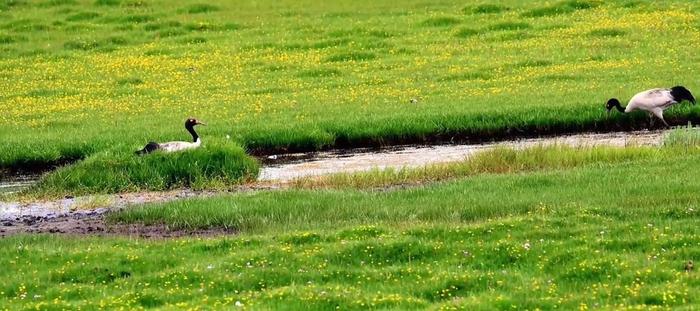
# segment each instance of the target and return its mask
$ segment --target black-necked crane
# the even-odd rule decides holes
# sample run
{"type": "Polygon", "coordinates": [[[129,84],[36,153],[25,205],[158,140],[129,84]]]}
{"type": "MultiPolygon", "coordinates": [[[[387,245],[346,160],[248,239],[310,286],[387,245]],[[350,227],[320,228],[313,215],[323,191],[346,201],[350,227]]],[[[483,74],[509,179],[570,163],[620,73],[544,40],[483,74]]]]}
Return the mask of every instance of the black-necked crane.
{"type": "Polygon", "coordinates": [[[676,86],[669,89],[659,88],[647,90],[636,94],[630,100],[627,106],[623,108],[618,99],[613,98],[607,101],[606,108],[609,114],[613,107],[623,113],[628,113],[635,110],[642,110],[647,112],[650,117],[650,122],[653,122],[653,116],[658,117],[668,128],[668,124],[663,117],[663,111],[673,105],[686,100],[690,101],[694,105],[696,101],[691,92],[686,88],[682,86],[676,86]]]}
{"type": "Polygon", "coordinates": [[[178,141],[166,142],[164,143],[150,142],[142,149],[136,152],[136,154],[141,155],[145,154],[150,153],[157,150],[161,150],[164,152],[173,152],[190,149],[196,148],[201,145],[201,140],[198,135],[194,129],[194,126],[199,125],[207,125],[193,118],[188,118],[185,123],[185,127],[192,136],[193,142],[178,141]]]}

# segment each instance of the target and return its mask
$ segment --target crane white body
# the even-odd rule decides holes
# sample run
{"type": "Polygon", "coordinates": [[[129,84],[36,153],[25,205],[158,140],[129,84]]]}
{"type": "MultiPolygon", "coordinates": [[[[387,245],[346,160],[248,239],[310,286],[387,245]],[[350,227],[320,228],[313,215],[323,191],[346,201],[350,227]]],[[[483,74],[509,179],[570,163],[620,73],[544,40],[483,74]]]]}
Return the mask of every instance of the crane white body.
{"type": "Polygon", "coordinates": [[[635,110],[641,110],[646,111],[654,115],[663,121],[663,111],[673,105],[678,103],[671,94],[671,89],[655,88],[638,93],[631,98],[628,104],[625,108],[625,114],[635,110]]]}
{"type": "Polygon", "coordinates": [[[197,138],[195,142],[175,141],[163,143],[159,144],[162,151],[167,153],[171,152],[175,152],[184,150],[198,148],[201,144],[201,139],[197,138]]]}

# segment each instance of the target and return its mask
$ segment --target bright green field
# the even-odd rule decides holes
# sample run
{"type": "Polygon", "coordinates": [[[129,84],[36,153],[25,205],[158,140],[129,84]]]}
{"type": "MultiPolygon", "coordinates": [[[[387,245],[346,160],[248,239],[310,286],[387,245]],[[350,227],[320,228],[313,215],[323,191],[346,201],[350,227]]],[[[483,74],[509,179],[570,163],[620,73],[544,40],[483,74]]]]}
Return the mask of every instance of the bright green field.
{"type": "MultiPolygon", "coordinates": [[[[602,106],[610,96],[625,99],[642,89],[681,84],[698,91],[695,69],[700,61],[696,48],[700,43],[699,3],[684,1],[569,1],[544,4],[526,1],[465,2],[461,1],[303,1],[240,1],[209,4],[186,1],[89,0],[0,1],[0,106],[0,168],[80,158],[108,149],[131,153],[149,140],[188,139],[182,125],[186,116],[195,116],[211,125],[200,130],[204,141],[227,135],[250,150],[311,149],[327,146],[362,145],[468,135],[472,138],[487,138],[523,132],[554,132],[564,130],[645,127],[645,115],[605,120],[602,106]]],[[[675,108],[667,114],[678,123],[699,111],[675,108]]]]}
{"type": "Polygon", "coordinates": [[[699,200],[700,183],[695,174],[700,168],[700,156],[690,155],[669,162],[662,158],[642,156],[639,160],[613,164],[597,163],[567,169],[509,174],[489,174],[417,188],[384,192],[368,192],[353,190],[315,191],[288,191],[237,195],[151,206],[114,215],[112,221],[166,222],[176,227],[227,227],[241,230],[237,236],[206,239],[148,240],[117,238],[77,238],[50,236],[18,236],[0,240],[0,280],[0,304],[9,309],[115,308],[224,309],[239,304],[251,309],[386,309],[584,309],[667,308],[692,310],[698,308],[699,271],[685,272],[684,263],[700,258],[699,200]]]}
{"type": "MultiPolygon", "coordinates": [[[[700,34],[700,3],[688,1],[494,1],[490,2],[438,1],[233,1],[209,4],[201,2],[111,0],[83,1],[61,0],[36,1],[0,0],[0,170],[86,158],[46,176],[34,190],[51,194],[160,190],[175,187],[216,188],[254,178],[259,165],[244,152],[390,143],[466,135],[473,139],[559,131],[646,127],[644,113],[606,119],[602,105],[612,95],[624,101],[640,89],[681,84],[697,92],[700,34]],[[132,156],[147,140],[187,140],[182,124],[189,115],[210,124],[199,129],[205,144],[198,150],[172,155],[132,156]]],[[[227,227],[239,233],[225,237],[154,240],[120,237],[16,236],[0,239],[0,310],[117,309],[305,309],[517,309],[700,309],[700,271],[685,272],[685,262],[700,260],[699,135],[676,132],[663,148],[540,149],[520,152],[501,150],[469,162],[420,170],[333,177],[299,187],[335,187],[335,189],[256,192],[138,207],[108,216],[110,222],[160,224],[182,229],[227,227]]],[[[700,110],[683,105],[667,111],[667,119],[676,125],[698,119],[700,110]]]]}

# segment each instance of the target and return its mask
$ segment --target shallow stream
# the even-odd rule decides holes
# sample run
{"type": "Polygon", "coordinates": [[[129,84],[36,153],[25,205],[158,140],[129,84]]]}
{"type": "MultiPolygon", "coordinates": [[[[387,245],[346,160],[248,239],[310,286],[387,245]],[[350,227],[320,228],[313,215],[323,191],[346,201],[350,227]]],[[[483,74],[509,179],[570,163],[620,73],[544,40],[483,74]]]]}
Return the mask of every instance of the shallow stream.
{"type": "Polygon", "coordinates": [[[424,166],[429,164],[459,161],[479,152],[499,147],[524,148],[540,145],[598,146],[602,145],[623,147],[630,145],[645,145],[649,146],[662,144],[664,136],[664,131],[637,131],[632,132],[592,133],[526,139],[469,145],[398,146],[380,150],[355,149],[349,150],[309,153],[290,154],[269,156],[268,160],[271,164],[264,165],[258,179],[266,181],[287,181],[297,178],[337,173],[348,173],[378,169],[393,168],[397,169],[424,166]]]}
{"type": "MultiPolygon", "coordinates": [[[[363,149],[307,153],[274,155],[266,157],[258,179],[271,188],[297,178],[337,173],[348,173],[378,169],[393,168],[397,169],[423,166],[429,164],[459,161],[479,152],[499,147],[524,148],[540,145],[598,146],[603,145],[612,146],[645,145],[650,146],[663,144],[664,131],[638,131],[636,132],[593,133],[526,139],[469,145],[398,146],[379,150],[363,149]]],[[[100,214],[110,209],[131,205],[152,202],[160,202],[214,194],[210,192],[194,192],[186,190],[159,193],[145,193],[69,198],[54,201],[25,203],[0,201],[0,221],[9,220],[18,221],[21,216],[44,217],[53,217],[75,213],[79,214],[96,212],[100,214]]],[[[35,183],[39,175],[0,178],[0,195],[19,191],[35,183]]]]}

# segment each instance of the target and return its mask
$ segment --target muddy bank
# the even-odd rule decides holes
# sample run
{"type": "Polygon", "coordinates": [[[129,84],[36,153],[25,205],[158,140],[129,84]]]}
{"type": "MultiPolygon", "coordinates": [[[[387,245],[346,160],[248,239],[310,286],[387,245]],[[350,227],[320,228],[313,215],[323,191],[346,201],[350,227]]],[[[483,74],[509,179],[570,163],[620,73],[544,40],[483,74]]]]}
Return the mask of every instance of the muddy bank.
{"type": "Polygon", "coordinates": [[[105,195],[98,195],[31,202],[0,202],[0,237],[23,233],[45,233],[86,235],[112,235],[146,237],[150,238],[159,237],[204,236],[212,235],[233,234],[236,230],[219,228],[204,230],[173,230],[163,225],[109,224],[105,222],[105,216],[111,212],[116,212],[122,209],[141,204],[165,202],[197,197],[207,197],[219,194],[234,192],[268,191],[283,188],[285,184],[271,184],[259,183],[254,185],[244,185],[225,191],[195,191],[187,189],[164,192],[151,192],[105,195]]]}
{"type": "MultiPolygon", "coordinates": [[[[478,144],[543,137],[550,137],[579,134],[629,132],[649,130],[662,130],[666,128],[661,124],[650,125],[648,116],[644,113],[635,113],[627,115],[613,114],[608,118],[598,118],[572,123],[572,120],[556,118],[544,120],[533,123],[513,124],[508,126],[488,128],[452,129],[435,128],[434,132],[420,133],[403,132],[399,133],[389,133],[379,136],[372,134],[352,136],[331,129],[327,131],[335,136],[332,142],[321,146],[307,141],[291,142],[286,146],[268,145],[259,145],[255,143],[247,143],[249,153],[262,158],[271,155],[289,153],[300,153],[328,151],[342,149],[354,149],[358,148],[381,149],[389,146],[410,145],[472,144],[478,144]]],[[[668,112],[664,119],[672,126],[683,126],[700,123],[700,115],[692,113],[678,115],[668,112]]],[[[504,115],[485,116],[480,121],[487,123],[489,119],[493,118],[496,125],[501,120],[509,117],[504,115]]],[[[601,103],[601,116],[604,115],[603,103],[601,103]]]]}
{"type": "Polygon", "coordinates": [[[132,193],[108,195],[97,195],[78,197],[68,197],[56,200],[47,200],[31,202],[0,202],[0,221],[14,221],[16,218],[25,216],[32,217],[43,217],[50,218],[71,215],[79,215],[97,211],[100,215],[102,209],[117,210],[128,206],[149,203],[163,202],[194,197],[204,197],[213,195],[216,192],[194,191],[185,189],[181,190],[164,192],[154,192],[132,193]]]}
{"type": "Polygon", "coordinates": [[[82,157],[72,156],[64,156],[56,160],[19,160],[13,163],[0,167],[0,180],[16,178],[25,175],[37,175],[39,176],[45,173],[56,169],[62,166],[68,165],[83,159],[82,157]]]}
{"type": "Polygon", "coordinates": [[[173,230],[164,225],[120,224],[109,224],[105,221],[106,209],[92,211],[43,217],[27,216],[19,217],[12,221],[7,220],[0,222],[0,238],[17,234],[61,234],[74,235],[119,236],[146,238],[170,238],[188,236],[211,236],[235,234],[235,230],[217,228],[204,230],[173,230]]]}
{"type": "Polygon", "coordinates": [[[147,237],[191,235],[184,232],[173,232],[162,226],[116,225],[109,225],[105,222],[104,218],[107,213],[120,210],[129,206],[148,203],[163,202],[194,197],[212,196],[214,192],[197,192],[189,190],[179,190],[181,191],[137,193],[116,195],[100,195],[33,202],[0,202],[0,236],[6,236],[21,233],[47,233],[138,236],[147,237]]]}

